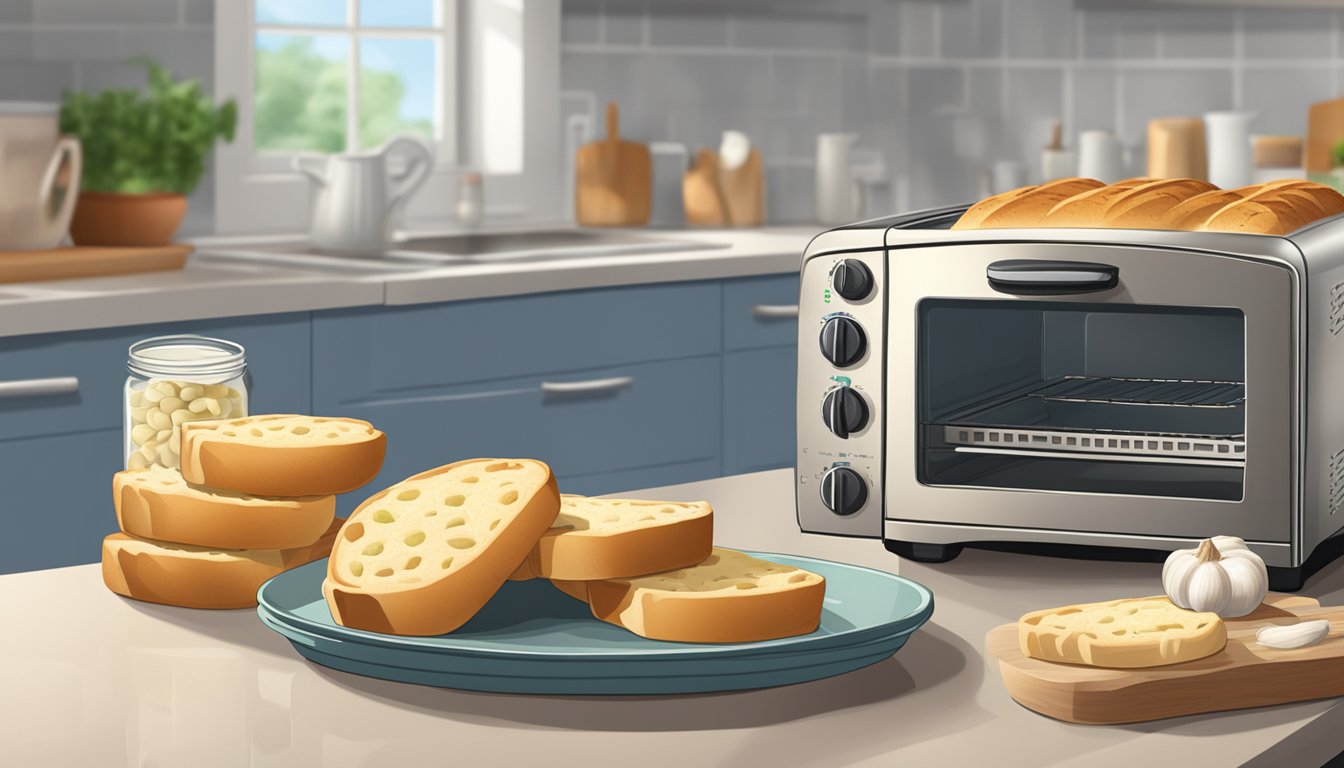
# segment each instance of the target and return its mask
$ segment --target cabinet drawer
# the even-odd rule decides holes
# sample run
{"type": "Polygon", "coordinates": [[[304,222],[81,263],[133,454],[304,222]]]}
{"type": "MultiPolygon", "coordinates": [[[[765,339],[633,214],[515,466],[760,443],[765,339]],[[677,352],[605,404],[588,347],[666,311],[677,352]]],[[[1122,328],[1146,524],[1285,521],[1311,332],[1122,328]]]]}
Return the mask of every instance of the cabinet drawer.
{"type": "Polygon", "coordinates": [[[719,350],[720,290],[718,283],[682,283],[486,299],[425,306],[332,311],[314,314],[315,401],[319,409],[402,390],[489,381],[540,374],[550,371],[578,371],[636,362],[713,354],[719,350]]]}
{"type": "Polygon", "coordinates": [[[442,390],[430,396],[369,401],[343,407],[340,414],[368,420],[388,435],[387,456],[380,475],[368,486],[341,499],[337,507],[346,513],[371,493],[411,475],[449,462],[475,457],[530,457],[549,462],[564,491],[566,478],[619,472],[653,466],[720,461],[720,357],[705,356],[688,359],[639,364],[494,383],[487,388],[467,386],[442,390]],[[602,385],[593,391],[543,393],[543,381],[584,389],[586,381],[602,385]]]}
{"type": "Polygon", "coordinates": [[[723,294],[724,349],[733,350],[775,346],[794,346],[797,342],[797,306],[799,298],[799,278],[796,273],[762,278],[752,278],[725,282],[723,294]]]}
{"type": "Polygon", "coordinates": [[[5,489],[3,502],[5,533],[0,539],[0,574],[99,561],[102,538],[118,529],[112,498],[112,475],[121,468],[122,434],[120,428],[26,440],[0,441],[0,488],[5,489]]]}
{"type": "Polygon", "coordinates": [[[796,400],[797,354],[795,346],[725,354],[724,385],[724,474],[736,474],[794,465],[796,461],[796,400]]]}
{"type": "Polygon", "coordinates": [[[122,426],[122,388],[127,375],[126,362],[129,345],[139,339],[167,334],[193,333],[224,338],[240,343],[246,348],[251,379],[253,411],[307,411],[310,402],[309,316],[305,313],[246,318],[125,327],[87,331],[0,338],[0,382],[34,382],[56,378],[79,380],[77,390],[50,394],[3,395],[4,386],[0,384],[0,441],[122,426]]]}

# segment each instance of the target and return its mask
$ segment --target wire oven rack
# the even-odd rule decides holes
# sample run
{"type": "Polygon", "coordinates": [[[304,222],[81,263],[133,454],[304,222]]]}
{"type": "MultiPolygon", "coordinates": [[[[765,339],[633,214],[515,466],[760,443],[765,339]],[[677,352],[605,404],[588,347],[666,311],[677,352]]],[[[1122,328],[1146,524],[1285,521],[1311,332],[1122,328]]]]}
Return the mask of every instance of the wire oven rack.
{"type": "Polygon", "coordinates": [[[1077,376],[1065,376],[1051,381],[1027,395],[1056,401],[1208,408],[1229,408],[1245,401],[1245,383],[1226,381],[1077,376]]]}
{"type": "Polygon", "coordinates": [[[971,451],[1027,455],[1047,452],[1056,456],[1094,460],[1174,462],[1181,463],[1245,463],[1244,415],[1245,387],[1243,382],[1107,377],[1064,376],[954,416],[942,425],[945,443],[971,451]]]}

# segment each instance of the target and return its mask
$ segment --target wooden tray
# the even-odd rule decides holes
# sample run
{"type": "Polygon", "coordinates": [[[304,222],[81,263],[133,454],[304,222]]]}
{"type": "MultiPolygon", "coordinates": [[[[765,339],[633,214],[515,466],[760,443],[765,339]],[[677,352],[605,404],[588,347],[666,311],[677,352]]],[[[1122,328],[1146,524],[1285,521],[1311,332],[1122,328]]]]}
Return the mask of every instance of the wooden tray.
{"type": "Polygon", "coordinates": [[[1179,716],[1344,696],[1344,606],[1322,607],[1314,598],[1271,593],[1261,607],[1248,616],[1226,620],[1228,639],[1225,649],[1211,656],[1187,663],[1146,669],[1109,669],[1049,662],[1027,657],[1020,652],[1016,623],[995,627],[986,637],[986,654],[998,659],[1005,686],[1016,701],[1031,710],[1064,721],[1085,724],[1131,723],[1179,716]],[[1331,635],[1316,645],[1294,650],[1276,650],[1257,645],[1254,633],[1264,625],[1293,623],[1303,619],[1330,619],[1331,635]]]}
{"type": "Polygon", "coordinates": [[[63,279],[181,269],[193,248],[186,245],[170,245],[158,247],[65,247],[41,250],[11,251],[0,250],[0,283],[9,283],[63,279]]]}

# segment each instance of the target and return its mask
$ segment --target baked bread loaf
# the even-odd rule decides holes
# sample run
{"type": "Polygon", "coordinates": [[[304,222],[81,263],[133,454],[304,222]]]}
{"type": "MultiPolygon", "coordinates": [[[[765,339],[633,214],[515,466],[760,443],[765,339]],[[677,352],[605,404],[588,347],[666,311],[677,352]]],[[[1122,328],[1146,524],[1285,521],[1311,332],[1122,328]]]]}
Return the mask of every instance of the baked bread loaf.
{"type": "Polygon", "coordinates": [[[242,550],[203,547],[150,540],[116,532],[104,538],[102,550],[102,573],[104,582],[112,591],[129,598],[168,605],[205,609],[230,609],[255,607],[257,592],[263,583],[284,571],[327,556],[342,522],[336,518],[318,539],[307,546],[277,550],[242,550]]]}
{"type": "Polygon", "coordinates": [[[655,640],[706,643],[752,642],[811,633],[819,626],[825,589],[825,578],[805,570],[761,560],[733,550],[715,547],[707,559],[692,567],[639,577],[578,582],[552,580],[561,591],[588,602],[594,617],[625,628],[638,635],[655,640]]]}
{"type": "Polygon", "coordinates": [[[625,499],[603,499],[561,494],[559,514],[553,524],[510,578],[517,580],[539,577],[581,581],[635,576],[693,566],[706,559],[712,552],[713,514],[708,502],[681,503],[625,499]]]}
{"type": "Polygon", "coordinates": [[[261,415],[234,419],[182,423],[181,428],[181,474],[189,483],[261,496],[327,496],[351,491],[371,481],[381,468],[386,446],[385,435],[367,422],[355,419],[315,417],[302,415],[261,415]]]}
{"type": "Polygon", "coordinates": [[[1036,187],[1026,187],[989,198],[969,208],[952,229],[1064,227],[1132,228],[1284,235],[1322,218],[1344,213],[1344,195],[1329,187],[1301,179],[1283,180],[1231,190],[1219,190],[1204,181],[1192,179],[1131,179],[1105,186],[1089,179],[1067,179],[1036,187]]]}
{"type": "Polygon", "coordinates": [[[1108,208],[1103,219],[1104,226],[1115,228],[1162,228],[1166,226],[1170,210],[1182,202],[1199,194],[1217,189],[1212,185],[1203,181],[1191,179],[1162,179],[1133,187],[1114,199],[1108,208]]]}
{"type": "Polygon", "coordinates": [[[1025,193],[1004,201],[994,209],[987,212],[980,224],[979,228],[1012,228],[1037,226],[1056,205],[1069,198],[1105,186],[1100,182],[1092,179],[1066,178],[1045,183],[1025,193]]]}
{"type": "Polygon", "coordinates": [[[555,480],[547,464],[529,459],[476,459],[450,464],[415,475],[371,496],[354,511],[340,532],[330,558],[322,590],[336,623],[357,629],[403,635],[436,635],[453,631],[470,619],[511,575],[555,521],[561,503],[555,480]]]}
{"type": "Polygon", "coordinates": [[[1018,621],[1020,649],[1027,656],[1048,661],[1118,668],[1141,668],[1168,665],[1204,658],[1221,650],[1226,642],[1226,629],[1223,621],[1214,613],[1189,611],[1175,606],[1167,597],[1148,597],[1074,605],[1028,613],[1018,621]]]}
{"type": "Polygon", "coordinates": [[[251,496],[235,492],[188,485],[178,470],[157,466],[118,472],[113,479],[114,505],[121,530],[136,537],[216,548],[239,549],[282,549],[306,546],[317,540],[331,524],[335,511],[335,496],[320,496],[289,498],[251,496]]]}
{"type": "Polygon", "coordinates": [[[1046,227],[1090,227],[1102,220],[1112,201],[1134,187],[1154,181],[1148,178],[1134,178],[1120,181],[1113,184],[1099,187],[1074,195],[1059,202],[1047,212],[1040,225],[1046,227]]]}

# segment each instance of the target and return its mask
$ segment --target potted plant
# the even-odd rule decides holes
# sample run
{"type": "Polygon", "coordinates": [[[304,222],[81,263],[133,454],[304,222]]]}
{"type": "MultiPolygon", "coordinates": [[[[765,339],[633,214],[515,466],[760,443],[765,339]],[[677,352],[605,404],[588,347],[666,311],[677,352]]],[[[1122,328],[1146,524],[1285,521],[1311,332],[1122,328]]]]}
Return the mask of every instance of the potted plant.
{"type": "Polygon", "coordinates": [[[157,63],[148,62],[148,89],[143,93],[134,89],[113,89],[94,94],[66,91],[59,119],[62,132],[80,138],[84,156],[84,173],[77,205],[69,232],[76,245],[149,246],[169,244],[187,210],[187,196],[197,187],[204,170],[204,157],[219,137],[232,142],[236,120],[236,106],[232,99],[216,107],[197,81],[177,81],[157,63]]]}

